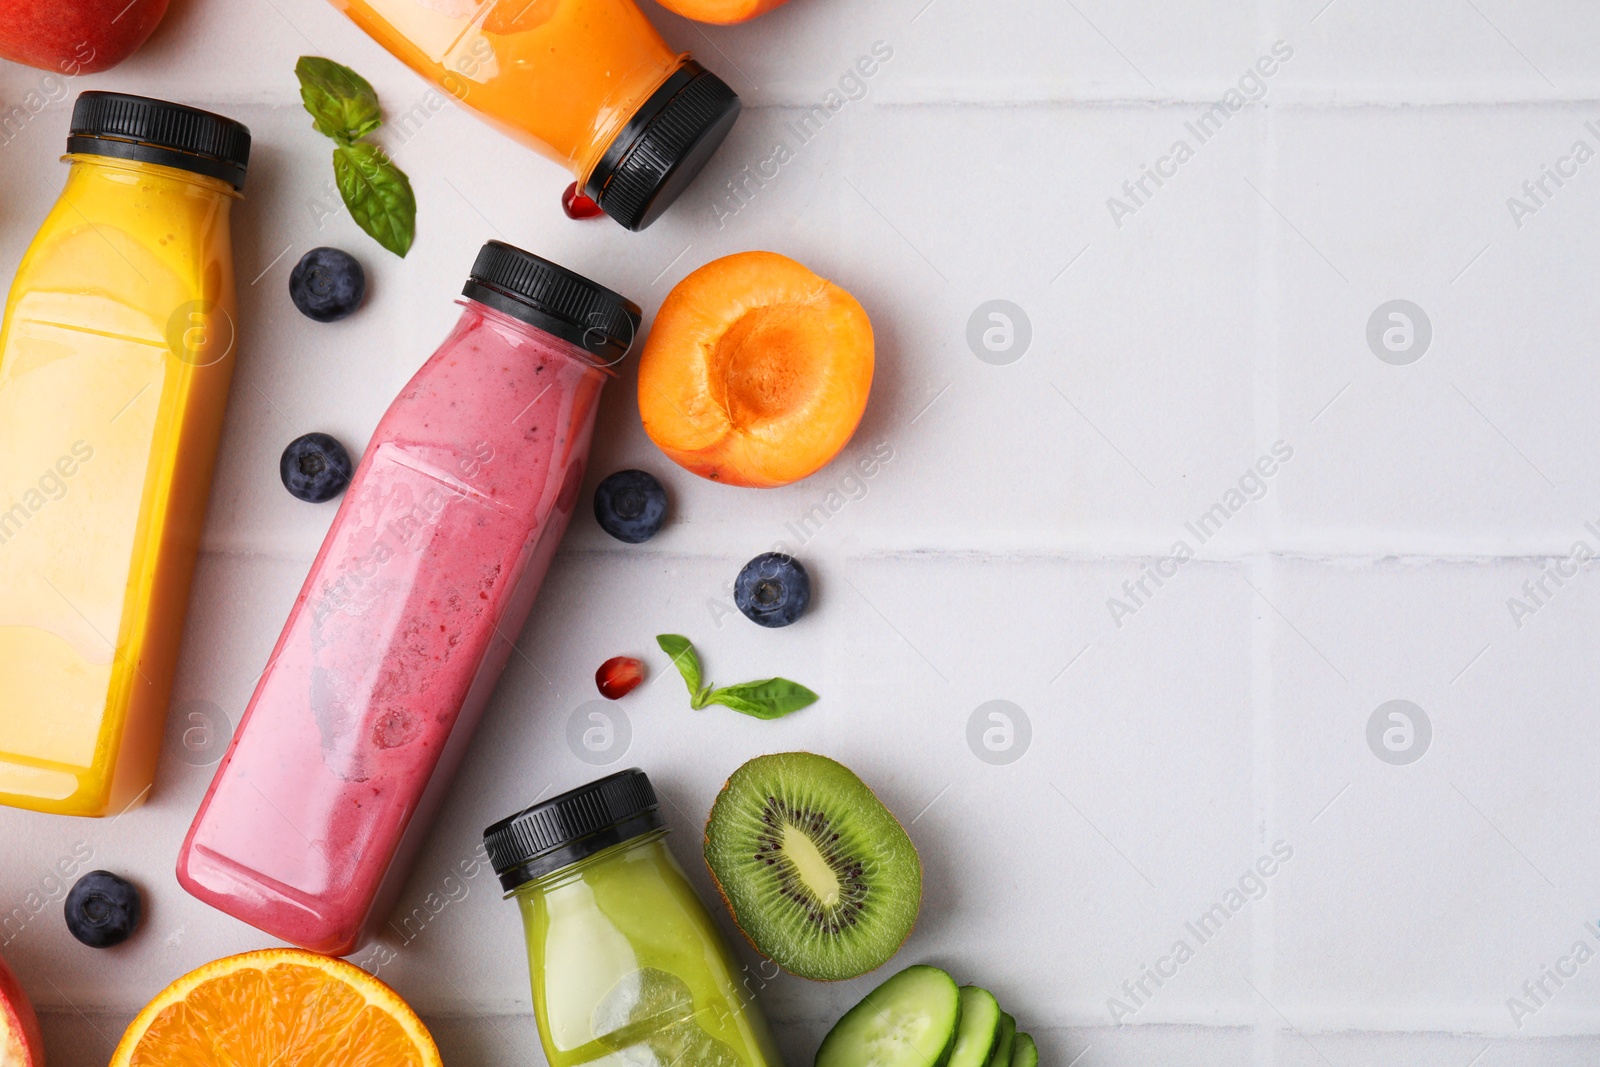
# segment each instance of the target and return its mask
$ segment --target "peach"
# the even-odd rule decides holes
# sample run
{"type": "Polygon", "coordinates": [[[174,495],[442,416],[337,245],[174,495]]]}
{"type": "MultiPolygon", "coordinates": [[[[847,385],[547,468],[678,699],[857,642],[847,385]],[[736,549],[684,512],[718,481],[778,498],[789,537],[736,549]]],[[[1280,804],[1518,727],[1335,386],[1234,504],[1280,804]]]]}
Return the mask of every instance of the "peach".
{"type": "Polygon", "coordinates": [[[773,252],[753,251],[724,257],[699,268],[674,286],[657,315],[640,359],[638,389],[640,411],[646,433],[669,458],[693,473],[722,483],[754,487],[777,487],[809,476],[832,460],[853,435],[866,407],[874,369],[874,337],[868,314],[851,294],[793,260],[773,252]]]}
{"type": "Polygon", "coordinates": [[[0,1063],[8,1067],[44,1067],[43,1039],[35,1012],[13,973],[2,958],[0,960],[0,1063]]]}
{"type": "Polygon", "coordinates": [[[659,0],[662,6],[684,17],[702,22],[716,24],[734,24],[748,21],[782,5],[787,0],[659,0]]]}
{"type": "Polygon", "coordinates": [[[115,66],[139,48],[151,34],[166,12],[169,0],[0,0],[0,58],[68,75],[99,72],[115,66]]]}

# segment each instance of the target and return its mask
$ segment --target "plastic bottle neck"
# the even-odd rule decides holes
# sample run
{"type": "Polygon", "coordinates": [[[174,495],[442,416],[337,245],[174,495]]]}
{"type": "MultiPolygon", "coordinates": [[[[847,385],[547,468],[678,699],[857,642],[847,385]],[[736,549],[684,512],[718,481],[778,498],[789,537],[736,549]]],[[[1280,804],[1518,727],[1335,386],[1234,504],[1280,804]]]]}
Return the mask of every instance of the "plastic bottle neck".
{"type": "Polygon", "coordinates": [[[662,846],[669,829],[665,827],[660,827],[627,839],[582,859],[524,883],[505,895],[520,897],[542,895],[581,878],[588,871],[597,866],[618,860],[631,853],[642,849],[662,846]]]}
{"type": "Polygon", "coordinates": [[[611,365],[601,363],[593,354],[567,340],[539,327],[471,297],[461,296],[456,301],[464,309],[457,326],[458,331],[471,328],[475,321],[480,321],[505,334],[546,347],[553,352],[557,352],[587,369],[611,378],[619,376],[611,365]]]}
{"type": "Polygon", "coordinates": [[[81,184],[98,177],[123,175],[174,183],[212,194],[224,201],[242,200],[242,195],[227,182],[204,175],[160,164],[88,153],[70,153],[62,157],[71,165],[68,180],[69,184],[81,184]]]}

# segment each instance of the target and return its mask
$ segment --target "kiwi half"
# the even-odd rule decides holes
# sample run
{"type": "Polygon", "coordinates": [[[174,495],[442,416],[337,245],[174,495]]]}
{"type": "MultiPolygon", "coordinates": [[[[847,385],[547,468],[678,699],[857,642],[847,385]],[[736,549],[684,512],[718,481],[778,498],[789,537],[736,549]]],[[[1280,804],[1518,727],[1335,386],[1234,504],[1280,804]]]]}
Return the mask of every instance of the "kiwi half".
{"type": "Polygon", "coordinates": [[[922,872],[917,852],[902,826],[858,776],[834,760],[810,753],[784,753],[757,757],[736,770],[717,797],[706,826],[704,853],[707,865],[737,925],[757,950],[794,975],[817,980],[848,980],[879,967],[897,952],[915,924],[921,900],[922,872]]]}

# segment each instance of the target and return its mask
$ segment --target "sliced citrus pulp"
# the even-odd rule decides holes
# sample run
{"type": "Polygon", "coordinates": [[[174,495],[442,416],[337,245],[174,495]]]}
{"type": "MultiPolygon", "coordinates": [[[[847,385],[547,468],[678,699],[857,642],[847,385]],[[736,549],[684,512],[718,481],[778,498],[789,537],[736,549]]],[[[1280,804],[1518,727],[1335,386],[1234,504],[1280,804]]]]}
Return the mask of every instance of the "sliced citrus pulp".
{"type": "Polygon", "coordinates": [[[390,987],[352,964],[295,949],[271,949],[227,957],[200,967],[169,985],[133,1020],[111,1059],[111,1067],[316,1067],[441,1067],[440,1056],[430,1035],[416,1014],[390,987]]]}

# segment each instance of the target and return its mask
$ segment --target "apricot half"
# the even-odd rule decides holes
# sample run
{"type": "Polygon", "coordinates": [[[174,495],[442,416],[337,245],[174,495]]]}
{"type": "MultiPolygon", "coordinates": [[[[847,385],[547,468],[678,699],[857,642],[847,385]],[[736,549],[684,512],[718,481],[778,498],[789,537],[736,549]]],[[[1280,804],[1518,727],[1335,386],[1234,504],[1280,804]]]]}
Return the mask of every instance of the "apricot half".
{"type": "Polygon", "coordinates": [[[751,20],[783,4],[787,0],[659,0],[662,6],[684,17],[702,22],[716,24],[735,24],[751,20]]]}
{"type": "Polygon", "coordinates": [[[849,441],[865,411],[874,369],[874,336],[867,313],[852,295],[793,260],[771,252],[753,251],[723,257],[692,272],[673,289],[658,312],[639,365],[639,404],[645,432],[668,457],[693,473],[723,483],[755,487],[779,486],[802,479],[826,465],[849,441]]]}

